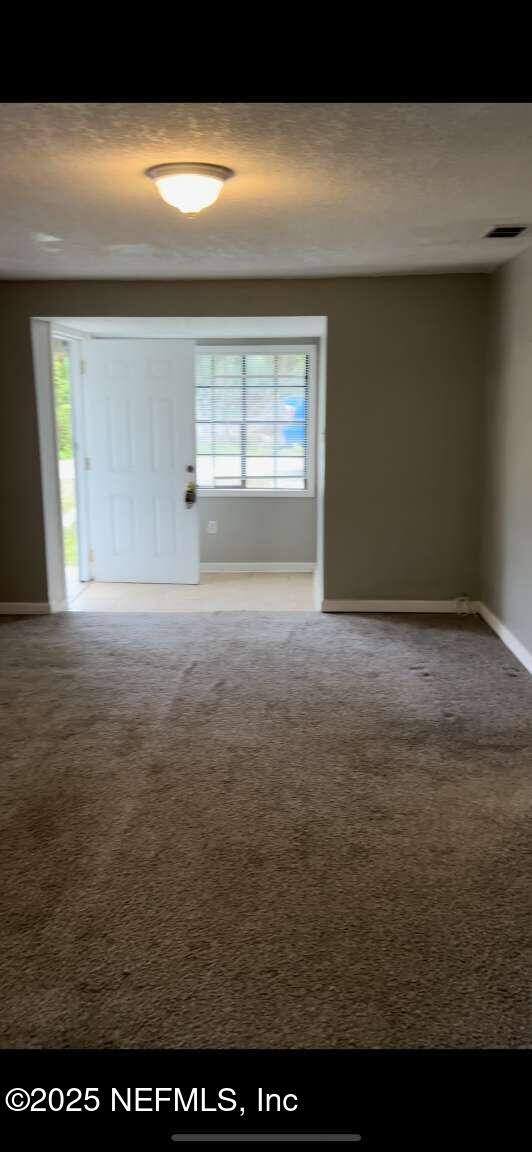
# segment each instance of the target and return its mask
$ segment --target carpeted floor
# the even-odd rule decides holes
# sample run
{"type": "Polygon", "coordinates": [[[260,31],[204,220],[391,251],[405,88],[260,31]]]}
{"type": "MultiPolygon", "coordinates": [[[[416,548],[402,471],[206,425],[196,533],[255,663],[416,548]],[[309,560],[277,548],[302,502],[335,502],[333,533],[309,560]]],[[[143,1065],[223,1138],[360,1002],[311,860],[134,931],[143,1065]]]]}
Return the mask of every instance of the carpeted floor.
{"type": "Polygon", "coordinates": [[[209,615],[67,615],[6,621],[0,629],[3,764],[1,858],[0,1045],[8,1046],[527,1047],[532,1040],[530,1009],[530,826],[532,723],[532,680],[485,625],[473,618],[224,613],[209,615]]]}

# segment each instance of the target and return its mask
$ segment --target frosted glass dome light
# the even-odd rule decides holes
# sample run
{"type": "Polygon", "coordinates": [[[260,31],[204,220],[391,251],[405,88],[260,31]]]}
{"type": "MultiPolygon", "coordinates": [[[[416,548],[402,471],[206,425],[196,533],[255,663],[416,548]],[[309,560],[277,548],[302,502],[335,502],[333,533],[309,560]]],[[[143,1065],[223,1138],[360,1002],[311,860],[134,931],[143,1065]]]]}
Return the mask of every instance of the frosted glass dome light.
{"type": "Polygon", "coordinates": [[[186,215],[195,215],[216,201],[226,180],[233,176],[234,172],[229,168],[217,165],[188,163],[165,163],[149,168],[145,174],[154,181],[163,200],[186,215]]]}

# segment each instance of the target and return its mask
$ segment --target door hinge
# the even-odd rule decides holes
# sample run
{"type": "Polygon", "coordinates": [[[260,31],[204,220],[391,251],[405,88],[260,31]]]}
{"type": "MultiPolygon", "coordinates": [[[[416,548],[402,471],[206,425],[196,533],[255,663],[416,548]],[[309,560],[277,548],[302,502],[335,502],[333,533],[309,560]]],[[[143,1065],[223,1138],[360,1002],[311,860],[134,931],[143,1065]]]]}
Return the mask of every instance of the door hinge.
{"type": "Polygon", "coordinates": [[[85,470],[91,470],[91,459],[88,455],[85,458],[85,470]]]}
{"type": "Polygon", "coordinates": [[[83,375],[82,376],[86,374],[86,362],[83,358],[80,361],[80,375],[83,375]]]}
{"type": "Polygon", "coordinates": [[[94,549],[90,548],[88,552],[88,559],[89,563],[93,563],[95,560],[95,556],[94,549]]]}

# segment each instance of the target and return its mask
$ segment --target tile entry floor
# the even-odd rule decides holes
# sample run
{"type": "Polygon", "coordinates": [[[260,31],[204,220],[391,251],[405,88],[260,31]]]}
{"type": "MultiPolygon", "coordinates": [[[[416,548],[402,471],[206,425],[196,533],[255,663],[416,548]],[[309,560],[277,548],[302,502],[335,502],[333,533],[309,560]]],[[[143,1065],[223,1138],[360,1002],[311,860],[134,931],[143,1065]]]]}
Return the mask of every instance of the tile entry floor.
{"type": "Polygon", "coordinates": [[[180,585],[100,582],[92,581],[71,588],[67,610],[78,612],[133,612],[268,611],[312,611],[315,607],[312,573],[203,573],[199,585],[180,585]]]}

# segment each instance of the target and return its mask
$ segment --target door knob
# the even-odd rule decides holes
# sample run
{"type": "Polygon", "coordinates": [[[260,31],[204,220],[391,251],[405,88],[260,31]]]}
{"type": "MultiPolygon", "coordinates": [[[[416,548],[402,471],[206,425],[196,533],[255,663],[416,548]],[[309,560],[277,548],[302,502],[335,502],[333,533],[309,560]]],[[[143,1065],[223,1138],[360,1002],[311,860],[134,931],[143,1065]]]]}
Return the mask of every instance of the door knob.
{"type": "Polygon", "coordinates": [[[186,506],[192,506],[196,501],[196,487],[195,483],[191,479],[187,484],[185,492],[185,502],[186,506]]]}

